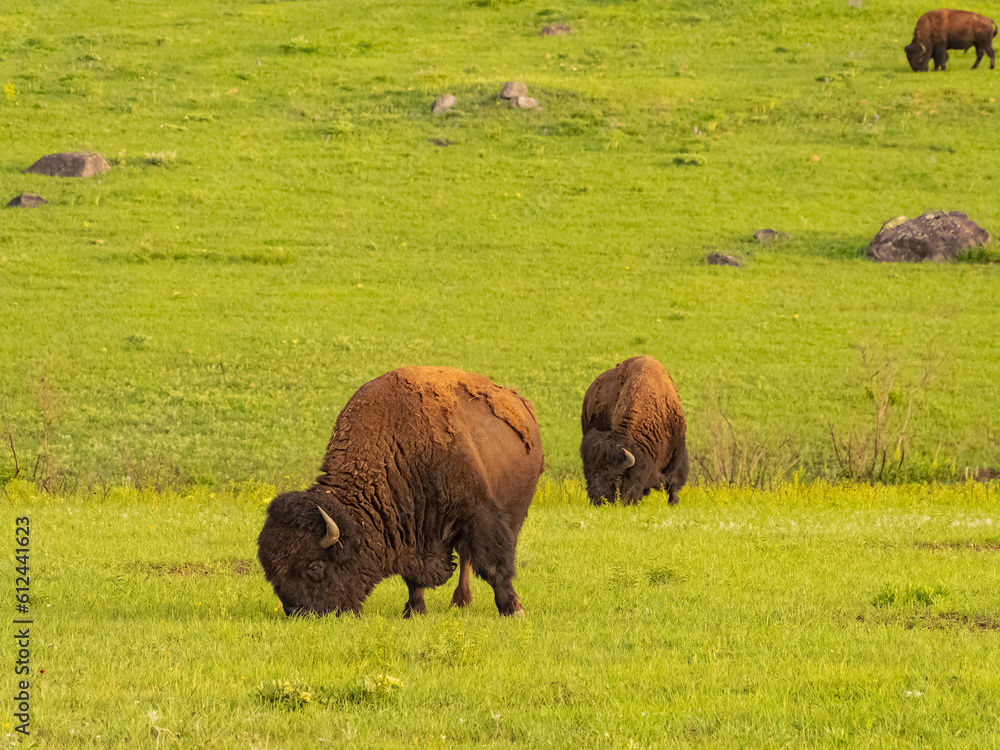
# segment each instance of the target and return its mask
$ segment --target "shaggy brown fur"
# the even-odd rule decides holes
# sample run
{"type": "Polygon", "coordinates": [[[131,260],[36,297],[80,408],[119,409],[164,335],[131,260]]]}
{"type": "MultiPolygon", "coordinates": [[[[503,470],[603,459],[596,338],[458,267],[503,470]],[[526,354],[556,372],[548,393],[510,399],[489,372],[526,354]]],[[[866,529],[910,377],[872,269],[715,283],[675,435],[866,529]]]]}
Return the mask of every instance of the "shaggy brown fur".
{"type": "Polygon", "coordinates": [[[989,54],[991,70],[995,67],[995,56],[991,41],[997,34],[997,27],[992,19],[976,13],[958,10],[941,9],[928,12],[920,17],[916,25],[912,42],[904,48],[909,64],[914,72],[927,71],[929,60],[933,57],[936,69],[944,70],[948,57],[947,49],[959,49],[966,51],[974,45],[977,57],[972,69],[977,68],[984,54],[989,54]]]}
{"type": "Polygon", "coordinates": [[[272,501],[259,541],[259,559],[287,614],[358,611],[378,581],[395,574],[404,577],[410,593],[403,615],[426,612],[422,590],[446,583],[455,569],[453,551],[458,550],[462,569],[452,603],[460,607],[471,602],[470,569],[494,588],[496,605],[502,615],[518,614],[523,609],[513,588],[516,541],[543,468],[541,441],[533,406],[514,391],[499,387],[484,376],[442,367],[406,367],[381,376],[360,387],[339,415],[315,485],[305,491],[282,494],[272,501]],[[321,506],[339,527],[341,539],[328,548],[319,545],[326,527],[317,506],[321,506]]]}
{"type": "Polygon", "coordinates": [[[581,453],[589,498],[594,505],[619,499],[626,504],[637,503],[653,489],[666,489],[669,493],[671,505],[678,503],[678,492],[687,481],[689,467],[686,446],[686,425],[680,401],[672,380],[663,366],[651,356],[632,358],[601,374],[586,391],[583,404],[581,453]],[[628,466],[627,451],[634,457],[634,465],[628,466]]]}

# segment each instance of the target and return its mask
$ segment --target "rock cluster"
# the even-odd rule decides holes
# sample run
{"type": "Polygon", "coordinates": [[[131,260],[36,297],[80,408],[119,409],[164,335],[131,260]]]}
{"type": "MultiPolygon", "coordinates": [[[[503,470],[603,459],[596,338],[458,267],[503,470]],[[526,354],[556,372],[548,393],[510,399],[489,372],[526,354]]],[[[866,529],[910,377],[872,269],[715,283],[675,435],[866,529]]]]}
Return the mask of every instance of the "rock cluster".
{"type": "Polygon", "coordinates": [[[538,107],[539,104],[537,100],[528,96],[528,92],[526,84],[520,81],[515,80],[506,82],[499,95],[499,99],[508,101],[513,108],[530,109],[538,107]]]}

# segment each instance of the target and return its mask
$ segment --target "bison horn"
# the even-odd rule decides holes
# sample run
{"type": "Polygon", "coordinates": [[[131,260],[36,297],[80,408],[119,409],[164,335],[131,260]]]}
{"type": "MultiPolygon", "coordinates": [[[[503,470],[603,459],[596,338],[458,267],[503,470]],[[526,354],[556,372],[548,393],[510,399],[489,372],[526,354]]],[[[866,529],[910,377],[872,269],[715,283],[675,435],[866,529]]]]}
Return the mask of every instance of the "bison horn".
{"type": "Polygon", "coordinates": [[[926,49],[926,48],[922,43],[918,42],[918,43],[920,47],[920,52],[923,53],[926,49]]]}
{"type": "Polygon", "coordinates": [[[632,467],[635,463],[635,458],[633,454],[627,450],[623,449],[624,454],[624,458],[621,464],[621,468],[627,468],[632,467]]]}
{"type": "Polygon", "coordinates": [[[319,506],[317,506],[326,524],[326,534],[320,542],[321,547],[326,548],[330,547],[339,540],[340,532],[338,527],[331,517],[319,506]]]}

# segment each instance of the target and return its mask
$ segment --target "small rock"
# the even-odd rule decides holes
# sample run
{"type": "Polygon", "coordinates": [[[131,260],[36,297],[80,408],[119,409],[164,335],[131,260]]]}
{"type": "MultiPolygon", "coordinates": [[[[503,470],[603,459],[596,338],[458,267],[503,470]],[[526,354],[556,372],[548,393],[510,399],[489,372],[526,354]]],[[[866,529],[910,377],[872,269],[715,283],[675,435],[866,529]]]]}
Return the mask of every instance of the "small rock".
{"type": "Polygon", "coordinates": [[[937,262],[953,261],[962,250],[988,243],[991,239],[989,234],[962,212],[951,212],[940,211],[926,213],[910,221],[901,216],[886,222],[871,242],[866,251],[867,256],[879,262],[919,262],[930,260],[937,262]]]}
{"type": "Polygon", "coordinates": [[[449,139],[444,139],[434,138],[430,139],[433,144],[440,147],[447,147],[452,145],[449,139]]]}
{"type": "Polygon", "coordinates": [[[706,256],[706,262],[710,265],[719,265],[740,267],[743,265],[739,258],[735,256],[718,253],[712,253],[706,256]]]}
{"type": "Polygon", "coordinates": [[[1000,471],[991,467],[980,467],[974,478],[976,482],[988,482],[1000,478],[1000,471]]]}
{"type": "Polygon", "coordinates": [[[29,173],[63,177],[89,177],[107,172],[110,166],[106,159],[100,154],[95,152],[73,152],[69,153],[60,153],[44,156],[24,171],[29,173]]]}
{"type": "Polygon", "coordinates": [[[702,154],[682,153],[674,156],[672,160],[672,164],[679,166],[693,166],[698,167],[706,165],[706,159],[702,154]]]}
{"type": "Polygon", "coordinates": [[[438,97],[434,102],[432,106],[432,114],[439,114],[446,111],[452,107],[457,103],[457,97],[451,94],[447,94],[438,97]]]}
{"type": "Polygon", "coordinates": [[[543,27],[540,33],[541,36],[560,36],[573,33],[573,29],[567,24],[555,24],[553,25],[547,25],[543,27]]]}
{"type": "Polygon", "coordinates": [[[785,234],[772,229],[766,228],[755,231],[753,235],[754,239],[758,240],[762,244],[769,244],[780,238],[784,238],[785,234]]]}
{"type": "Polygon", "coordinates": [[[30,193],[22,193],[11,200],[7,205],[8,208],[16,207],[29,208],[36,207],[42,205],[48,204],[48,201],[38,195],[30,193]]]}
{"type": "Polygon", "coordinates": [[[516,80],[514,81],[508,81],[504,86],[500,93],[499,97],[502,99],[509,100],[527,96],[527,87],[525,83],[516,80]]]}
{"type": "Polygon", "coordinates": [[[538,107],[538,101],[532,97],[524,96],[520,96],[510,100],[511,106],[515,108],[530,109],[538,107]]]}

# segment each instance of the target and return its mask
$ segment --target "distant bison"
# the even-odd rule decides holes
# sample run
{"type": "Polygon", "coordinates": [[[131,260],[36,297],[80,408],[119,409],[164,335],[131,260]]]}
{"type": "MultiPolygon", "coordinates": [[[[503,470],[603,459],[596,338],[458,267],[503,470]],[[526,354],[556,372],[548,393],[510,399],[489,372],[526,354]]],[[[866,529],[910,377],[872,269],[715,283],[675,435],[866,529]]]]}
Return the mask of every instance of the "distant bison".
{"type": "Polygon", "coordinates": [[[627,504],[637,503],[653,489],[666,489],[670,504],[678,503],[678,492],[687,481],[689,466],[686,444],[686,425],[680,401],[671,378],[663,366],[651,356],[634,357],[601,374],[588,388],[583,401],[581,454],[589,499],[595,505],[618,500],[627,504]]]}
{"type": "Polygon", "coordinates": [[[997,27],[992,19],[976,13],[958,10],[941,9],[928,12],[921,16],[916,25],[912,42],[904,48],[909,64],[914,72],[927,71],[929,59],[934,58],[935,70],[944,70],[948,57],[947,49],[959,49],[966,51],[974,45],[977,57],[972,69],[977,68],[984,54],[989,54],[991,70],[995,67],[995,57],[991,42],[997,34],[997,27]]]}
{"type": "Polygon", "coordinates": [[[442,367],[407,367],[387,373],[360,387],[339,415],[316,482],[307,490],[278,495],[270,504],[258,542],[260,562],[287,614],[360,612],[363,603],[377,583],[393,574],[402,576],[410,590],[403,616],[425,612],[424,588],[443,585],[455,571],[454,550],[458,551],[462,568],[452,603],[460,607],[472,602],[469,581],[471,569],[492,586],[500,615],[522,614],[522,607],[513,588],[516,542],[543,468],[543,452],[532,404],[512,390],[499,387],[484,376],[442,367]]]}

